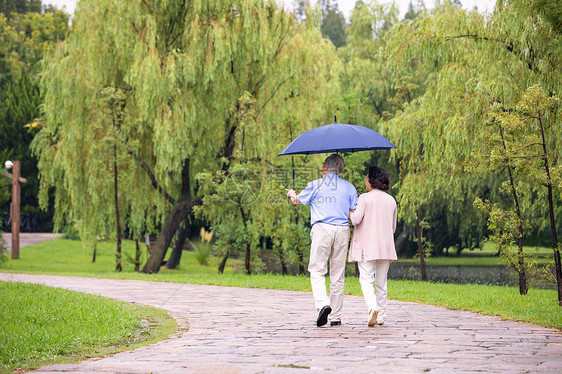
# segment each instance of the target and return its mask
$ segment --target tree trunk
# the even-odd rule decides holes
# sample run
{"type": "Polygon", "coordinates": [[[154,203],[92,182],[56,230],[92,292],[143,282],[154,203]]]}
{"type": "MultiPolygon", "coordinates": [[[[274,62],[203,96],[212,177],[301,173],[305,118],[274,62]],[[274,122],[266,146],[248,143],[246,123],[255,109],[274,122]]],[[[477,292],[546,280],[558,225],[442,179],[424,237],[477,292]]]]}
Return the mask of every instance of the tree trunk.
{"type": "Polygon", "coordinates": [[[154,273],[158,272],[168,249],[173,238],[178,229],[181,222],[185,216],[189,214],[195,205],[199,205],[202,201],[201,197],[193,198],[187,201],[181,201],[176,204],[166,219],[162,227],[156,242],[152,247],[150,256],[142,270],[143,273],[154,273]]]}
{"type": "Polygon", "coordinates": [[[285,257],[284,252],[281,245],[277,246],[277,251],[279,259],[281,265],[282,275],[286,275],[288,274],[288,270],[287,265],[285,261],[285,257]]]}
{"type": "Polygon", "coordinates": [[[550,174],[547,151],[543,125],[541,117],[539,116],[540,129],[542,137],[543,155],[545,168],[548,184],[547,184],[549,208],[550,221],[551,225],[551,232],[553,248],[553,252],[556,272],[556,276],[559,306],[562,306],[562,271],[560,255],[555,223],[552,184],[552,180],[550,174]]]}
{"type": "Polygon", "coordinates": [[[167,262],[167,269],[176,269],[180,262],[185,242],[187,238],[189,231],[189,224],[188,219],[189,221],[188,215],[184,220],[179,229],[177,233],[177,236],[175,244],[171,254],[167,262]]]}
{"type": "Polygon", "coordinates": [[[520,295],[526,295],[528,290],[526,278],[526,270],[525,272],[523,257],[521,251],[519,251],[518,261],[519,261],[518,271],[519,277],[519,289],[520,295]]]}
{"type": "MultiPolygon", "coordinates": [[[[285,260],[285,253],[281,244],[277,245],[277,247],[274,243],[274,247],[276,247],[279,259],[281,265],[282,275],[287,275],[288,271],[287,266],[285,260]]],[[[277,228],[278,224],[278,214],[276,211],[275,220],[275,225],[277,228]]],[[[290,124],[289,122],[289,126],[290,128],[290,124]]],[[[264,247],[265,249],[265,244],[264,247]]]]}
{"type": "Polygon", "coordinates": [[[408,238],[410,234],[411,230],[409,226],[405,225],[402,231],[395,240],[395,246],[397,255],[400,256],[404,251],[408,242],[408,238]]]}
{"type": "MultiPolygon", "coordinates": [[[[251,274],[251,270],[250,266],[251,258],[250,259],[251,253],[251,241],[249,240],[247,244],[245,256],[245,269],[247,274],[249,275],[251,274]]],[[[248,231],[247,220],[246,215],[241,205],[239,205],[240,210],[242,218],[242,219],[246,233],[249,235],[248,231]]]]}
{"type": "Polygon", "coordinates": [[[135,271],[138,272],[140,268],[140,250],[139,241],[137,238],[135,241],[136,245],[135,258],[134,266],[135,264],[135,271]]]}
{"type": "Polygon", "coordinates": [[[118,191],[118,182],[117,159],[117,148],[118,147],[114,146],[114,190],[115,206],[116,222],[117,238],[116,261],[116,271],[121,272],[122,270],[122,266],[121,255],[122,257],[121,249],[122,235],[121,231],[120,216],[119,208],[118,191]]]}
{"type": "Polygon", "coordinates": [[[195,198],[191,197],[190,180],[190,158],[185,158],[182,173],[181,198],[174,206],[165,221],[158,236],[156,243],[153,247],[147,262],[142,270],[143,273],[154,273],[158,272],[172,240],[179,228],[182,221],[186,219],[195,205],[200,205],[202,202],[202,197],[195,198]]]}
{"type": "Polygon", "coordinates": [[[562,271],[560,254],[555,223],[554,214],[553,198],[552,189],[552,185],[548,184],[548,191],[549,209],[550,215],[551,231],[553,247],[553,252],[555,264],[557,285],[558,297],[559,306],[562,306],[562,271]]]}
{"type": "MultiPolygon", "coordinates": [[[[298,258],[298,273],[299,275],[303,275],[305,274],[304,261],[304,254],[302,249],[299,249],[300,245],[296,250],[297,250],[298,258]]],[[[299,225],[299,220],[297,215],[295,218],[295,224],[299,225]]],[[[293,185],[294,183],[294,173],[293,175],[293,185]]],[[[294,167],[293,169],[293,174],[294,172],[294,167]]]]}
{"type": "Polygon", "coordinates": [[[97,251],[97,241],[94,241],[94,246],[93,250],[92,263],[95,263],[96,259],[97,251]]]}
{"type": "Polygon", "coordinates": [[[251,253],[251,243],[249,242],[248,241],[247,245],[245,257],[245,269],[247,274],[250,275],[251,275],[250,259],[251,253]]]}
{"type": "MultiPolygon", "coordinates": [[[[519,290],[521,295],[526,295],[528,291],[526,276],[526,272],[523,255],[523,221],[519,203],[518,197],[513,178],[511,166],[507,165],[510,181],[512,193],[516,207],[516,211],[519,221],[518,226],[519,236],[517,237],[518,247],[518,266],[516,267],[519,277],[519,290]]],[[[504,138],[503,132],[503,128],[499,126],[500,133],[502,140],[504,149],[507,153],[507,147],[504,138]]]]}
{"type": "Polygon", "coordinates": [[[524,262],[523,251],[523,229],[522,218],[517,194],[515,188],[512,176],[511,167],[508,166],[509,175],[512,188],[512,191],[516,205],[516,210],[518,217],[519,221],[518,226],[519,236],[517,237],[518,247],[518,265],[517,270],[519,277],[519,290],[521,295],[526,295],[528,291],[526,276],[526,271],[524,262]]]}
{"type": "Polygon", "coordinates": [[[427,281],[426,265],[425,264],[424,254],[422,242],[422,230],[419,224],[419,220],[420,219],[416,218],[416,222],[417,240],[419,254],[420,258],[421,278],[422,281],[427,281]]]}
{"type": "Polygon", "coordinates": [[[225,255],[221,261],[219,265],[218,272],[221,274],[223,274],[226,263],[229,256],[229,251],[227,251],[225,255]]]}

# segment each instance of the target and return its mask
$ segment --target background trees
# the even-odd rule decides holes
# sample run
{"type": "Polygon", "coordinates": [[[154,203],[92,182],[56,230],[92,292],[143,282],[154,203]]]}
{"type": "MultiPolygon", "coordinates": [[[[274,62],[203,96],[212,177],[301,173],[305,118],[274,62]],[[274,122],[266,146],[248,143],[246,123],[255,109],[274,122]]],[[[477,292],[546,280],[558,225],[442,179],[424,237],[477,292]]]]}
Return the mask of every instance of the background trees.
{"type": "MultiPolygon", "coordinates": [[[[403,213],[405,196],[414,196],[419,202],[427,201],[438,192],[441,198],[445,193],[448,201],[455,205],[473,200],[479,189],[491,187],[503,177],[495,173],[489,183],[489,174],[480,174],[475,178],[463,178],[464,168],[472,152],[486,150],[486,126],[482,124],[491,115],[495,105],[499,105],[511,113],[531,86],[539,82],[551,96],[560,90],[560,55],[552,53],[555,44],[550,40],[559,40],[559,32],[544,17],[517,2],[499,2],[493,15],[486,20],[476,12],[467,12],[446,6],[398,27],[389,35],[387,50],[396,70],[410,69],[413,61],[437,67],[436,73],[421,96],[390,121],[385,123],[392,138],[400,138],[396,155],[409,163],[407,169],[416,181],[425,174],[435,188],[419,190],[419,183],[407,183],[408,172],[400,191],[403,213]]],[[[544,144],[549,144],[559,136],[560,115],[556,109],[552,115],[551,134],[545,134],[544,144]]],[[[531,199],[531,206],[549,205],[549,199],[526,192],[522,197],[531,199]]],[[[549,160],[558,164],[558,150],[552,150],[549,160]]],[[[512,168],[523,171],[521,165],[512,164],[512,168]]],[[[468,216],[467,210],[461,210],[463,218],[468,216]]],[[[448,206],[447,212],[455,211],[454,206],[448,206]]]]}
{"type": "MultiPolygon", "coordinates": [[[[28,182],[22,185],[22,213],[33,217],[33,224],[25,225],[24,229],[33,228],[37,230],[48,231],[52,229],[52,211],[42,212],[38,209],[37,197],[39,189],[37,161],[32,155],[29,146],[33,138],[41,125],[36,119],[41,116],[40,107],[42,100],[39,88],[39,74],[42,69],[41,60],[45,52],[52,48],[56,42],[64,40],[68,26],[68,15],[61,11],[50,7],[43,12],[41,1],[18,1],[3,1],[0,6],[0,76],[0,156],[2,160],[14,159],[22,161],[22,171],[28,182]]],[[[10,182],[3,177],[1,181],[3,187],[0,191],[0,212],[8,212],[11,198],[11,189],[5,185],[10,182]]]]}
{"type": "Polygon", "coordinates": [[[41,0],[3,0],[0,4],[0,13],[7,15],[14,13],[18,13],[22,14],[24,13],[33,12],[40,13],[42,9],[42,5],[41,0]]]}
{"type": "Polygon", "coordinates": [[[343,47],[346,43],[346,24],[344,16],[338,8],[338,6],[336,2],[332,0],[321,0],[317,3],[322,13],[322,21],[320,27],[323,36],[330,39],[336,48],[343,47]]]}
{"type": "Polygon", "coordinates": [[[150,272],[158,271],[165,254],[182,221],[186,220],[192,208],[203,201],[194,177],[203,172],[213,174],[218,185],[228,176],[231,166],[256,159],[270,159],[276,156],[270,152],[280,134],[277,124],[290,114],[298,120],[296,131],[312,127],[328,105],[338,83],[333,77],[338,66],[328,63],[335,60],[333,46],[322,38],[313,20],[301,25],[272,2],[264,6],[261,1],[145,2],[134,5],[107,0],[102,2],[81,2],[77,11],[72,33],[66,43],[50,56],[44,82],[47,125],[36,138],[35,149],[39,153],[44,192],[50,186],[56,187],[57,214],[55,223],[60,226],[65,220],[80,221],[83,236],[108,235],[117,218],[107,197],[113,185],[113,163],[117,159],[121,218],[134,237],[160,228],[157,242],[143,271],[150,272]],[[109,90],[118,95],[119,103],[116,108],[106,94],[109,90]],[[101,144],[113,145],[113,152],[108,152],[101,144]]]}
{"type": "MultiPolygon", "coordinates": [[[[48,55],[43,78],[45,125],[34,139],[42,180],[42,204],[48,203],[47,189],[55,187],[56,226],[80,221],[83,237],[118,236],[121,230],[132,239],[151,232],[158,237],[144,271],[157,272],[172,242],[176,244],[168,266],[177,266],[191,225],[207,224],[218,232],[222,259],[235,248],[245,260],[245,272],[259,271],[258,251],[270,247],[285,272],[291,261],[303,272],[309,218],[305,209],[291,207],[283,200],[284,188],[301,188],[326,155],[276,158],[281,149],[304,130],[331,122],[335,113],[340,121],[371,127],[389,137],[399,148],[394,151],[346,155],[347,177],[361,189],[366,165],[377,163],[391,173],[392,193],[398,199],[400,216],[398,241],[401,254],[446,254],[479,247],[486,235],[489,219],[473,206],[477,198],[510,212],[518,203],[501,192],[510,175],[522,178],[514,184],[524,223],[520,241],[538,243],[559,235],[560,195],[558,180],[560,160],[560,115],[556,98],[560,88],[560,40],[559,9],[544,2],[500,1],[492,14],[483,15],[446,2],[428,11],[421,2],[411,6],[406,19],[400,20],[397,8],[374,1],[359,1],[347,25],[332,1],[322,1],[316,9],[298,1],[296,17],[271,2],[252,0],[173,2],[154,0],[131,4],[113,0],[93,1],[80,1],[69,38],[48,55]],[[545,178],[542,167],[534,175],[520,161],[531,156],[518,151],[510,162],[495,142],[499,123],[507,132],[506,145],[539,152],[529,144],[544,144],[542,160],[536,152],[532,159],[548,163],[550,176],[545,178]],[[543,93],[525,112],[521,108],[533,87],[540,87],[543,93]],[[538,123],[536,117],[544,119],[544,139],[535,140],[538,123]],[[516,132],[507,129],[517,121],[528,124],[516,132]],[[547,110],[537,104],[554,100],[547,110]],[[532,182],[522,176],[537,176],[532,182]]],[[[0,66],[18,66],[11,53],[0,66]]],[[[14,27],[4,33],[6,40],[15,40],[14,27]]],[[[558,238],[549,241],[556,255],[558,238]]]]}

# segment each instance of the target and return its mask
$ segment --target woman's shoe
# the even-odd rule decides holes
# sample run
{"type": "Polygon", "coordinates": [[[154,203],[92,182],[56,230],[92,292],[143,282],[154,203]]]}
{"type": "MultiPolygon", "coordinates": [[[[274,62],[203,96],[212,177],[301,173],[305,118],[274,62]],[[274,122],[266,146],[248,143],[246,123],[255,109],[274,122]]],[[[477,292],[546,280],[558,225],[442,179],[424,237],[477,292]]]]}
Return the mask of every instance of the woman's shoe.
{"type": "Polygon", "coordinates": [[[377,322],[378,310],[376,309],[372,309],[369,313],[368,326],[374,326],[377,322]]]}

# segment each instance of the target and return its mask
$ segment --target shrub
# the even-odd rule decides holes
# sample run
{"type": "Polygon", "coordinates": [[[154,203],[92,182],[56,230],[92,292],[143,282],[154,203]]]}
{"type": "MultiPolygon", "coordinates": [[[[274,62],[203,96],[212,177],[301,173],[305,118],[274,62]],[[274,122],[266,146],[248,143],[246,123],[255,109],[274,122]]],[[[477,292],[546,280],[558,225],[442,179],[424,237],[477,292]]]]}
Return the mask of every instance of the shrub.
{"type": "Polygon", "coordinates": [[[206,241],[202,241],[200,240],[196,242],[190,242],[191,247],[194,249],[195,253],[195,257],[197,261],[200,265],[208,265],[208,261],[210,257],[211,253],[211,246],[210,242],[206,241]]]}
{"type": "Polygon", "coordinates": [[[76,226],[72,225],[68,225],[70,226],[66,226],[63,230],[63,237],[64,239],[75,240],[81,240],[79,230],[76,226]]]}
{"type": "Polygon", "coordinates": [[[7,243],[6,242],[3,238],[2,235],[3,234],[0,230],[0,263],[7,261],[8,257],[7,253],[8,253],[7,243]]]}

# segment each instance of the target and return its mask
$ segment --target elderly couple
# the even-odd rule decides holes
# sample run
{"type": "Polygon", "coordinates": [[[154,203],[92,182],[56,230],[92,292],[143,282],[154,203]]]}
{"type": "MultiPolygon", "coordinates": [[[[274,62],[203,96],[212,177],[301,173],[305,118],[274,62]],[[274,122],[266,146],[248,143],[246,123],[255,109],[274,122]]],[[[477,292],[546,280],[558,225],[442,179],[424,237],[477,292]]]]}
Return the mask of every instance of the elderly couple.
{"type": "Polygon", "coordinates": [[[331,154],[324,162],[322,169],[323,177],[308,183],[306,187],[298,196],[294,190],[288,190],[287,195],[294,205],[311,205],[311,245],[309,269],[313,295],[318,313],[317,326],[322,326],[330,322],[330,326],[341,325],[341,311],[343,303],[346,258],[350,234],[349,219],[355,227],[349,254],[349,261],[358,263],[360,274],[360,284],[369,313],[367,321],[368,326],[383,325],[386,315],[387,293],[387,274],[391,261],[397,259],[394,243],[394,234],[396,226],[397,210],[395,199],[384,191],[389,190],[389,176],[383,168],[371,166],[364,181],[368,192],[358,197],[355,187],[350,183],[340,178],[339,174],[344,170],[344,159],[336,154],[331,154]],[[330,291],[329,298],[326,292],[325,276],[327,272],[328,260],[330,265],[330,291]],[[376,296],[374,291],[373,284],[376,288],[376,296]]]}

